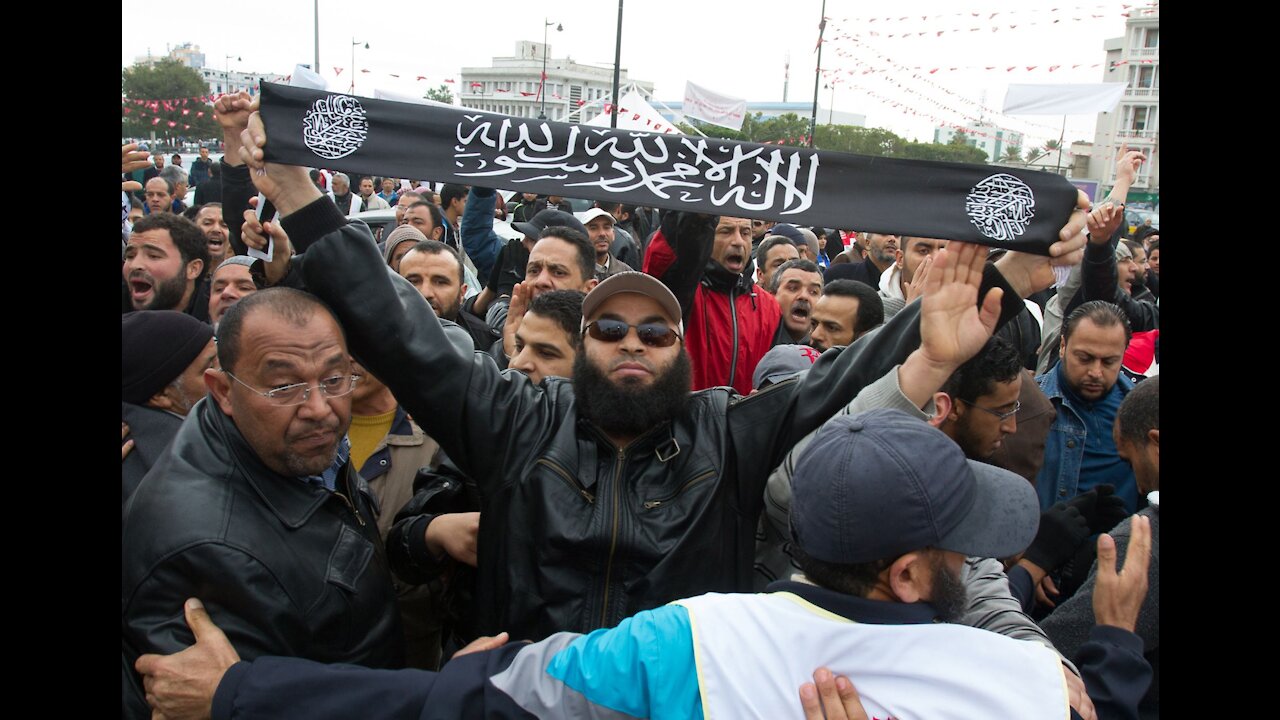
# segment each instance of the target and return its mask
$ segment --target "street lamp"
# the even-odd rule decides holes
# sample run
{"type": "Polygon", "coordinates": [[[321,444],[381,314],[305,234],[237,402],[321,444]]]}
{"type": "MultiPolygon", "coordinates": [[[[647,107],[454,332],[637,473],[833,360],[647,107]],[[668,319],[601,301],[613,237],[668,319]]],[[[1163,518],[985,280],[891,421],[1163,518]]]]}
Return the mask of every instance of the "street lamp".
{"type": "MultiPolygon", "coordinates": [[[[361,43],[353,37],[352,40],[350,78],[351,80],[349,93],[354,95],[354,81],[356,73],[354,58],[355,47],[361,43]]],[[[364,44],[364,49],[368,50],[370,46],[366,41],[364,44]]]]}
{"type": "Polygon", "coordinates": [[[232,90],[231,87],[229,75],[229,60],[233,58],[237,60],[237,62],[241,62],[243,58],[232,55],[226,55],[224,59],[224,92],[230,94],[232,90]]]}
{"type": "Polygon", "coordinates": [[[558,32],[563,31],[563,25],[547,20],[544,16],[544,43],[542,51],[543,57],[541,79],[540,84],[541,106],[539,117],[540,120],[547,120],[545,112],[546,82],[547,77],[546,73],[547,57],[547,38],[548,30],[551,25],[555,24],[558,32]]]}

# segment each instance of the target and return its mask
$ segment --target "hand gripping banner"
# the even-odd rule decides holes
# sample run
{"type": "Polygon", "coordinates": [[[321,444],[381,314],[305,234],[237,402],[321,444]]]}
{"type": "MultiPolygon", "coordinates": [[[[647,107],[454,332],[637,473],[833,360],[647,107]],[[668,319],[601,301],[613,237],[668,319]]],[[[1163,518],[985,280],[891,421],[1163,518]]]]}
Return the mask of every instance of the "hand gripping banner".
{"type": "Polygon", "coordinates": [[[675,210],[962,241],[1045,254],[1074,209],[1077,189],[1061,176],[1021,169],[886,158],[708,138],[608,129],[516,117],[478,111],[379,100],[263,82],[260,112],[268,134],[265,159],[270,162],[339,170],[350,173],[433,180],[520,191],[613,201],[675,210]]]}

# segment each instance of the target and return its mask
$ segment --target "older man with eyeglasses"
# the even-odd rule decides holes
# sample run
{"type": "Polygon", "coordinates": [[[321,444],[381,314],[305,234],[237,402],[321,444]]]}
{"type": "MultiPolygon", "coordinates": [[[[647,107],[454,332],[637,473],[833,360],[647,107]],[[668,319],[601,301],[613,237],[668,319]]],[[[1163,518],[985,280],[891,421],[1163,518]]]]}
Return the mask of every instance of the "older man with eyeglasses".
{"type": "Polygon", "coordinates": [[[122,716],[150,717],[132,662],[144,652],[174,652],[194,640],[175,608],[194,595],[216,610],[236,648],[254,655],[281,655],[386,668],[403,667],[404,639],[371,493],[352,465],[347,437],[356,380],[343,329],[325,306],[307,293],[281,288],[252,293],[228,309],[217,330],[219,368],[205,371],[204,382],[210,394],[194,405],[169,448],[140,483],[125,508],[122,535],[122,716]]]}

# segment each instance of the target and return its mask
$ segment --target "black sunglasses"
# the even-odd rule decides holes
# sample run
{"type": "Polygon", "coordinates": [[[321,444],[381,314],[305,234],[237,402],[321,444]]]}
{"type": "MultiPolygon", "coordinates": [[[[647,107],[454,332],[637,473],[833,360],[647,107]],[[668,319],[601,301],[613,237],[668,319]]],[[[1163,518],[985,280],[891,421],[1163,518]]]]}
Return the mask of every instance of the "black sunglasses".
{"type": "Polygon", "coordinates": [[[647,346],[654,347],[669,347],[682,337],[673,329],[664,324],[655,322],[638,324],[634,326],[619,320],[601,318],[587,324],[587,332],[590,337],[600,341],[613,343],[622,341],[627,335],[633,326],[636,330],[640,341],[647,346]]]}

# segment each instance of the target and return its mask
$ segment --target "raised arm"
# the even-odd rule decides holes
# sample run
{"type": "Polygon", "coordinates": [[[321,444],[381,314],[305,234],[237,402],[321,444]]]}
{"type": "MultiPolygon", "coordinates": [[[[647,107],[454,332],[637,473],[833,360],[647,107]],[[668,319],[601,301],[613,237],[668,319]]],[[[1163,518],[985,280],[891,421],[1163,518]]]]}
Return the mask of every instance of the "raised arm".
{"type": "Polygon", "coordinates": [[[461,235],[463,247],[475,266],[477,278],[488,278],[494,263],[505,242],[493,229],[497,196],[496,191],[490,188],[472,187],[461,221],[461,235]]]}
{"type": "Polygon", "coordinates": [[[657,277],[670,289],[680,303],[684,321],[688,320],[697,286],[712,252],[717,217],[692,213],[668,211],[663,216],[660,230],[654,235],[645,258],[644,271],[657,277]]]}
{"type": "Polygon", "coordinates": [[[242,154],[258,189],[275,203],[282,216],[281,223],[298,252],[291,276],[302,288],[322,298],[342,321],[351,352],[390,388],[397,399],[464,472],[484,487],[501,479],[506,468],[519,466],[540,445],[528,435],[553,432],[553,408],[542,392],[520,373],[501,373],[486,355],[464,352],[455,345],[425,300],[405,281],[390,272],[365,225],[351,223],[313,186],[304,168],[265,163],[262,148],[269,142],[260,118],[255,112],[244,135],[242,154]]]}

